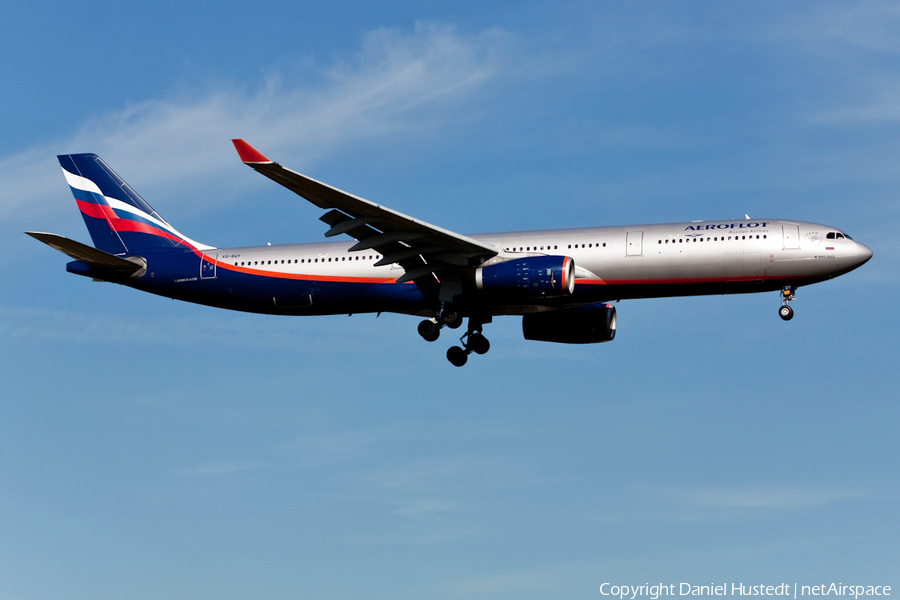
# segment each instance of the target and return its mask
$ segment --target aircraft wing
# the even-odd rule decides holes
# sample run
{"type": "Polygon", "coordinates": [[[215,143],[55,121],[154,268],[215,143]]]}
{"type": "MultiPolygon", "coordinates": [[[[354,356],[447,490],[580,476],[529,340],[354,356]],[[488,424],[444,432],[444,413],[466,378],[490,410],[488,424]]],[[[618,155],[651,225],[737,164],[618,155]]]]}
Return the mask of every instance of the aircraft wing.
{"type": "Polygon", "coordinates": [[[376,266],[397,263],[406,271],[398,282],[414,281],[425,293],[436,291],[440,277],[456,279],[461,269],[475,266],[498,254],[498,249],[481,243],[473,239],[427,223],[343,191],[283,167],[265,157],[241,139],[233,139],[233,143],[242,161],[255,170],[298,194],[320,208],[329,210],[320,219],[330,226],[325,237],[347,234],[359,241],[349,250],[354,251],[372,249],[382,256],[376,266]]]}

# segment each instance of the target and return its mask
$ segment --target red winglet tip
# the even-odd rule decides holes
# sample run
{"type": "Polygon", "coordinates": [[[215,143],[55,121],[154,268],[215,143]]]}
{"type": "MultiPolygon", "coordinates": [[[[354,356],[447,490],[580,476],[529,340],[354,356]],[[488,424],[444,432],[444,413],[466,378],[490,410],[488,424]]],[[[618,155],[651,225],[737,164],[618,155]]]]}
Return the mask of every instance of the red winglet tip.
{"type": "Polygon", "coordinates": [[[247,143],[242,139],[231,139],[243,163],[267,163],[272,162],[247,143]]]}

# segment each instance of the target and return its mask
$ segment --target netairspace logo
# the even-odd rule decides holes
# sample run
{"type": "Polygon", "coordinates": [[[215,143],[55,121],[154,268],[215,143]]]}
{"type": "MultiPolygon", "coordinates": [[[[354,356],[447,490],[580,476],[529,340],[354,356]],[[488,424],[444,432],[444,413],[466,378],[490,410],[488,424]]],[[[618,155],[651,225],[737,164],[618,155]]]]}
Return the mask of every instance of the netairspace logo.
{"type": "Polygon", "coordinates": [[[614,585],[607,582],[600,585],[600,593],[604,596],[613,596],[623,600],[635,600],[639,597],[647,597],[651,600],[657,600],[663,596],[779,596],[796,598],[806,596],[843,596],[857,599],[862,596],[891,596],[891,587],[882,585],[871,586],[857,585],[844,585],[840,583],[805,585],[782,583],[775,585],[755,585],[742,583],[695,585],[689,583],[645,585],[636,586],[624,585],[614,585]]]}

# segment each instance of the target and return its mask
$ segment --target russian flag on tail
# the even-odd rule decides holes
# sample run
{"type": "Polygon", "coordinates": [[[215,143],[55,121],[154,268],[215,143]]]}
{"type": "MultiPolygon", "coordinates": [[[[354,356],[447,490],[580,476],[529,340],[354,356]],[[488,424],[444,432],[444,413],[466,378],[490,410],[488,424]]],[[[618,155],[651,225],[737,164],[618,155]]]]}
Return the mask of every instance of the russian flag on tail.
{"type": "Polygon", "coordinates": [[[163,248],[201,250],[211,248],[197,243],[176,231],[96,154],[73,154],[57,156],[65,177],[71,189],[96,248],[112,254],[134,254],[150,248],[163,248]]]}

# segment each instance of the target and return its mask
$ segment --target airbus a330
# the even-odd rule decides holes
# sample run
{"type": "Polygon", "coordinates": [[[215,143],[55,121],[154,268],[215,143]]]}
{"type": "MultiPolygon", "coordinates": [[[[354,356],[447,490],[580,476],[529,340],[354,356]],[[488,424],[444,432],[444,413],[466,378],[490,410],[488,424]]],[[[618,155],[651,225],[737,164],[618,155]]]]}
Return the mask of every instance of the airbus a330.
{"type": "Polygon", "coordinates": [[[872,251],[836,227],[794,220],[749,219],[463,235],[427,223],[324,184],[271,161],[241,139],[232,140],[243,163],[299,195],[326,212],[319,219],[329,226],[324,237],[349,236],[355,241],[230,248],[218,248],[198,243],[179,233],[95,154],[60,155],[58,159],[93,241],[94,248],[52,233],[26,232],[72,258],[66,271],[167,297],[226,309],[277,315],[320,315],[392,312],[425,317],[418,325],[419,336],[433,343],[445,329],[455,330],[468,320],[459,344],[447,350],[448,361],[462,367],[471,353],[484,354],[491,347],[482,330],[497,315],[520,315],[525,339],[564,343],[596,343],[612,341],[616,334],[616,308],[609,302],[624,299],[779,291],[779,316],[786,321],[794,317],[790,303],[799,287],[834,278],[859,267],[872,257],[872,251]]]}

